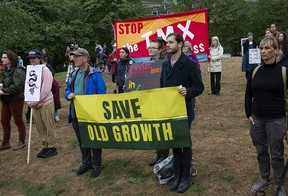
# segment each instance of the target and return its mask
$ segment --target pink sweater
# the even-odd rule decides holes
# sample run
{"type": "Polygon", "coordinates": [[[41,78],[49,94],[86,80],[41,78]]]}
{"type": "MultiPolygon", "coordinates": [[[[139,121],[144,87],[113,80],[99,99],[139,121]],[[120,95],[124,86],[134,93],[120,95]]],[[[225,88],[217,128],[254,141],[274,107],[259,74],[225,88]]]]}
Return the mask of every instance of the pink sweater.
{"type": "Polygon", "coordinates": [[[39,108],[45,105],[47,105],[53,102],[53,95],[51,91],[53,81],[53,77],[51,71],[45,66],[47,65],[43,65],[42,70],[41,88],[40,93],[40,98],[39,102],[27,102],[27,105],[30,107],[35,108],[39,108]]]}

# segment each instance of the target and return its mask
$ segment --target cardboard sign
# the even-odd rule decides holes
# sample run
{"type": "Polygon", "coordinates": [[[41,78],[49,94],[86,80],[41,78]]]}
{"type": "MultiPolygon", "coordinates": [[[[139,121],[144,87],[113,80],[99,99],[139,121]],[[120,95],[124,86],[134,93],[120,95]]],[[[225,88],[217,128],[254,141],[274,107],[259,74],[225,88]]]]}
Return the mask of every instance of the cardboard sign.
{"type": "Polygon", "coordinates": [[[26,69],[26,73],[25,88],[24,93],[25,99],[23,100],[28,101],[39,101],[40,99],[41,82],[42,74],[42,65],[28,65],[26,69]]]}

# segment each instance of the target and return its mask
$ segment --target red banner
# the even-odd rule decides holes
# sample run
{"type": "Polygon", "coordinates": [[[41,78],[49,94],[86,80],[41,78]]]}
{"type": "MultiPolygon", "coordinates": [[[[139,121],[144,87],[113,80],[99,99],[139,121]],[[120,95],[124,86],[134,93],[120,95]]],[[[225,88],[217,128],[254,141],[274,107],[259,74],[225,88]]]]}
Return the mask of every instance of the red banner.
{"type": "Polygon", "coordinates": [[[209,47],[208,40],[208,27],[207,8],[203,9],[192,11],[176,14],[167,15],[163,15],[155,17],[139,19],[115,21],[115,31],[117,43],[117,49],[124,47],[129,48],[131,58],[139,58],[148,57],[149,55],[147,48],[149,45],[150,41],[158,37],[162,37],[165,41],[167,36],[171,33],[178,33],[182,35],[185,41],[189,41],[192,45],[194,53],[196,54],[200,61],[206,61],[209,47]]]}

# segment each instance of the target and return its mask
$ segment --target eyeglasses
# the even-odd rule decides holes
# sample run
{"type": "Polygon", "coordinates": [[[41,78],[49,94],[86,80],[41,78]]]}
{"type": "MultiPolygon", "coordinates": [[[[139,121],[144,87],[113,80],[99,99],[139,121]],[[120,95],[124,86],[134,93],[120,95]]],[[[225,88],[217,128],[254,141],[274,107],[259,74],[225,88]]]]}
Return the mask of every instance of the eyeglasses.
{"type": "Polygon", "coordinates": [[[149,47],[146,49],[151,50],[155,50],[160,48],[153,47],[149,47]]]}

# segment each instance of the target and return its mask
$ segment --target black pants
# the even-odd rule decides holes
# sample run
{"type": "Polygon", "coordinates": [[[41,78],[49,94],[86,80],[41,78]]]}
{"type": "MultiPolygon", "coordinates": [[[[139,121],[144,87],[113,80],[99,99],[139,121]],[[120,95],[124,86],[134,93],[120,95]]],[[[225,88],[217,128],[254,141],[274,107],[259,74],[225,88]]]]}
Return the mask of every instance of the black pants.
{"type": "MultiPolygon", "coordinates": [[[[186,147],[182,148],[173,148],[173,156],[176,164],[177,164],[181,167],[183,167],[190,168],[192,156],[192,147],[186,147]]],[[[189,129],[190,129],[192,121],[190,122],[189,123],[189,129]]]]}
{"type": "Polygon", "coordinates": [[[120,93],[124,93],[124,89],[123,86],[118,86],[118,91],[119,95],[120,93]]]}
{"type": "Polygon", "coordinates": [[[74,129],[79,145],[82,156],[82,165],[90,167],[90,166],[94,167],[101,166],[102,158],[102,149],[90,148],[83,148],[82,145],[79,128],[78,123],[78,119],[76,118],[72,118],[72,125],[74,129]]]}
{"type": "Polygon", "coordinates": [[[210,76],[211,88],[211,93],[214,94],[219,94],[220,92],[221,87],[220,84],[221,76],[221,72],[210,72],[210,76]]]}

